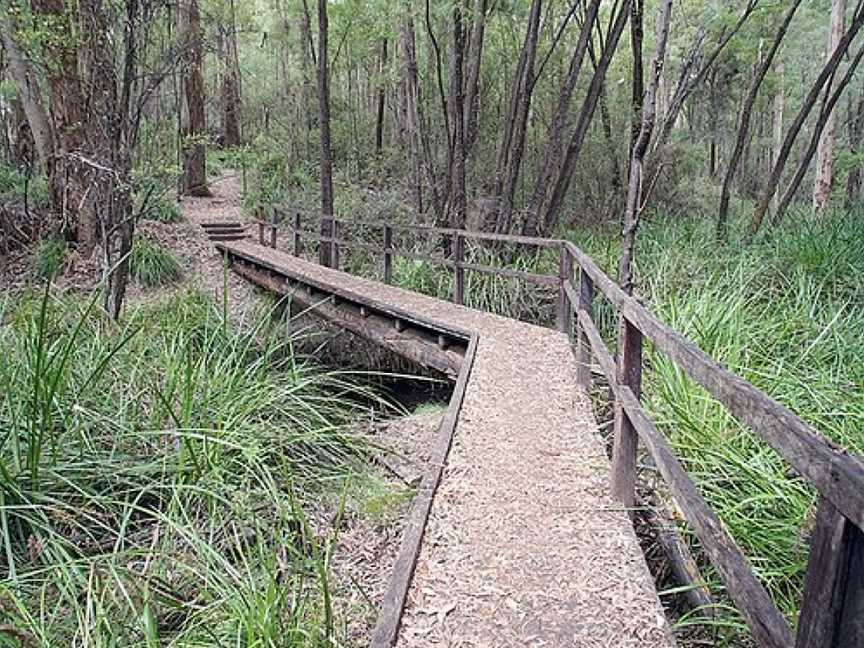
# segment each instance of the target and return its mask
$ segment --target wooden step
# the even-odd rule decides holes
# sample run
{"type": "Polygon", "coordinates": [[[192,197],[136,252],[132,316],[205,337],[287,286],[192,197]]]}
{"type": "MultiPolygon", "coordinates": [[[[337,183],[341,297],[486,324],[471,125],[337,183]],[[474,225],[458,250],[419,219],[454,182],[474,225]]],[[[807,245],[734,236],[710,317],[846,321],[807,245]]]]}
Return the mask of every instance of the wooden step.
{"type": "Polygon", "coordinates": [[[207,230],[237,229],[242,229],[246,226],[239,222],[209,222],[207,223],[201,223],[201,227],[207,230]]]}

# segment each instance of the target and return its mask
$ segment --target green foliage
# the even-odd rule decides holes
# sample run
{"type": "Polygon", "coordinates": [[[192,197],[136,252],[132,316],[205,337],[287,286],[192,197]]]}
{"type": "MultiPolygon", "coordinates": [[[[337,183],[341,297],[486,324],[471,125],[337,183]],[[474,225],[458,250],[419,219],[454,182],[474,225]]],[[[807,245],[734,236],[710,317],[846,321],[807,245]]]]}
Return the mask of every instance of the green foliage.
{"type": "Polygon", "coordinates": [[[0,534],[2,621],[34,645],[143,646],[237,645],[276,646],[330,646],[338,640],[328,574],[346,498],[340,497],[332,530],[313,529],[306,512],[313,496],[348,490],[342,485],[360,468],[365,449],[359,441],[341,431],[369,396],[343,375],[297,361],[282,328],[272,336],[261,326],[238,334],[228,327],[217,308],[200,293],[190,292],[134,309],[120,327],[105,321],[92,301],[52,297],[47,290],[10,305],[0,329],[0,353],[10,361],[0,364],[0,534]]]}
{"type": "Polygon", "coordinates": [[[39,278],[46,279],[51,279],[61,271],[66,259],[67,251],[67,246],[66,242],[62,236],[58,234],[51,234],[42,240],[36,250],[33,260],[33,271],[39,278]]]}
{"type": "Polygon", "coordinates": [[[139,235],[135,240],[132,249],[130,263],[130,272],[133,279],[144,287],[150,288],[162,286],[177,282],[182,276],[182,271],[180,263],[170,251],[158,242],[146,235],[139,235]]]}
{"type": "Polygon", "coordinates": [[[0,203],[24,203],[25,199],[31,208],[37,209],[47,207],[49,200],[48,184],[43,175],[37,172],[28,173],[8,164],[0,164],[0,203]]]}
{"type": "Polygon", "coordinates": [[[146,208],[142,213],[142,218],[163,223],[176,223],[183,220],[182,212],[179,206],[175,201],[171,199],[167,193],[160,193],[149,198],[146,208]]]}

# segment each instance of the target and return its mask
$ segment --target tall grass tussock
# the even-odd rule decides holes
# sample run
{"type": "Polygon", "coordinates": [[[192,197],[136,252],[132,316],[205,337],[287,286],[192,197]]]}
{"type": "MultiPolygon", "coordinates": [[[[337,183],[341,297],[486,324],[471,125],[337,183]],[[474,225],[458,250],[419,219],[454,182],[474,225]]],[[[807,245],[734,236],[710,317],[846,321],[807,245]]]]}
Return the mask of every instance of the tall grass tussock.
{"type": "Polygon", "coordinates": [[[47,290],[0,306],[0,616],[0,646],[331,646],[340,632],[333,609],[328,573],[348,481],[360,472],[366,446],[343,431],[343,424],[357,416],[369,396],[340,372],[325,370],[297,358],[281,327],[255,326],[244,332],[234,332],[210,300],[194,290],[132,309],[122,325],[105,321],[92,301],[54,296],[47,290]],[[340,502],[331,528],[315,528],[305,512],[310,501],[323,495],[340,502]]]}

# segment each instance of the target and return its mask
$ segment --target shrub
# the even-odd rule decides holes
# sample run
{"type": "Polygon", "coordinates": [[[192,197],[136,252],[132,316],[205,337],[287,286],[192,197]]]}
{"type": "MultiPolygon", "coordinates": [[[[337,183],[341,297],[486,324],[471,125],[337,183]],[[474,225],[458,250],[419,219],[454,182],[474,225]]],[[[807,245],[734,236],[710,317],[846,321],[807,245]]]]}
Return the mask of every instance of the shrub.
{"type": "Polygon", "coordinates": [[[158,242],[145,235],[137,237],[133,245],[130,266],[131,277],[141,285],[148,288],[163,286],[179,281],[182,276],[182,271],[180,263],[173,254],[158,242]]]}

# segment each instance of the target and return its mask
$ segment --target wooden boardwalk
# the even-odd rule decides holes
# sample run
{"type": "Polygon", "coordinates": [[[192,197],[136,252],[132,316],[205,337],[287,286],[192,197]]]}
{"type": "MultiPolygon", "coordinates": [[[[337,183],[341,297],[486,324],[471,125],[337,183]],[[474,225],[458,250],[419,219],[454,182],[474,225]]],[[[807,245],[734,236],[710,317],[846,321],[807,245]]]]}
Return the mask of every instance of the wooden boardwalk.
{"type": "MultiPolygon", "coordinates": [[[[439,364],[458,368],[459,380],[442,432],[429,477],[418,496],[418,503],[428,496],[431,509],[418,557],[403,547],[376,630],[375,646],[525,646],[634,647],[671,646],[671,635],[650,574],[628,516],[610,496],[610,465],[586,394],[577,385],[577,364],[565,334],[496,316],[330,269],[246,240],[218,243],[236,271],[266,288],[288,295],[378,342],[439,364]],[[408,588],[400,626],[396,625],[403,604],[399,587],[408,588]],[[446,428],[452,422],[452,448],[446,428]]],[[[420,537],[424,526],[416,507],[405,534],[420,537]]]]}

